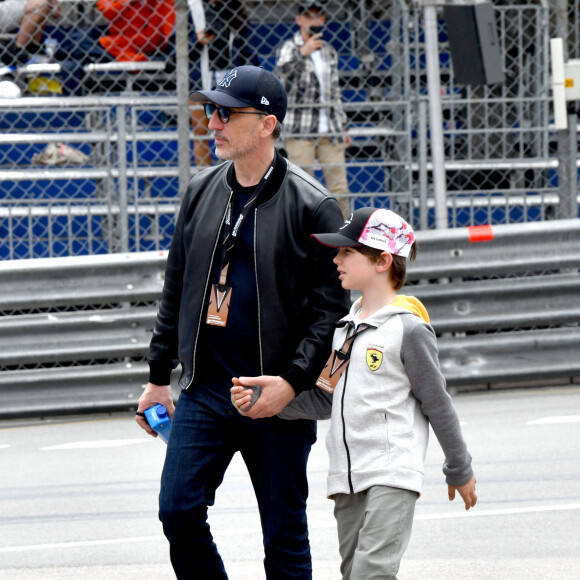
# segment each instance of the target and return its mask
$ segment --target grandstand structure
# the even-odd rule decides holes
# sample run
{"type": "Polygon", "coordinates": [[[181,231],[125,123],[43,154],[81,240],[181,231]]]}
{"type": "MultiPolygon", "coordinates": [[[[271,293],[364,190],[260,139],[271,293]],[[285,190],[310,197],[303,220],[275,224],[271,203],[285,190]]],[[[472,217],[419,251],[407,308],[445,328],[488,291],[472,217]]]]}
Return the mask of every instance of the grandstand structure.
{"type": "MultiPolygon", "coordinates": [[[[192,142],[201,136],[193,135],[178,87],[180,72],[187,71],[188,88],[199,88],[201,52],[186,1],[174,0],[176,31],[168,36],[167,42],[136,63],[94,61],[89,46],[108,32],[109,25],[95,0],[60,0],[60,15],[46,23],[42,37],[51,50],[47,62],[3,68],[0,78],[14,83],[24,92],[21,99],[0,98],[0,260],[156,250],[168,249],[183,186],[195,172],[204,169],[194,164],[192,142]],[[187,21],[186,50],[175,38],[187,21]],[[83,71],[71,82],[70,70],[83,71]]],[[[545,2],[512,3],[496,2],[494,10],[506,82],[487,86],[466,86],[456,83],[443,10],[438,10],[437,31],[447,199],[448,226],[519,223],[559,217],[557,134],[552,130],[549,41],[556,28],[555,15],[545,2]]],[[[325,38],[338,52],[343,105],[348,116],[352,145],[346,152],[351,206],[389,207],[402,214],[419,230],[435,226],[423,10],[422,4],[400,0],[326,0],[325,38]]],[[[296,2],[284,0],[249,0],[244,3],[247,10],[247,45],[261,66],[275,71],[277,46],[295,32],[296,2]]],[[[575,57],[577,18],[576,1],[570,5],[568,55],[575,57]]],[[[0,56],[6,56],[14,35],[0,36],[0,56]]]]}

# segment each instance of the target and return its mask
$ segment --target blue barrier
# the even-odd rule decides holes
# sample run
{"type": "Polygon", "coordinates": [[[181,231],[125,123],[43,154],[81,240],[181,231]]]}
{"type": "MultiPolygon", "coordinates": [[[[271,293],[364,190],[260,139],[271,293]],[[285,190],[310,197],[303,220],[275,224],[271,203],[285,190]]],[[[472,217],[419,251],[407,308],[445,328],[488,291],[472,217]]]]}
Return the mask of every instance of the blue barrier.
{"type": "Polygon", "coordinates": [[[0,190],[0,199],[11,200],[37,200],[42,201],[59,200],[57,201],[69,200],[92,199],[95,195],[97,187],[97,181],[94,179],[81,179],[73,181],[66,179],[43,179],[41,180],[27,180],[11,181],[7,180],[3,181],[0,190]]]}

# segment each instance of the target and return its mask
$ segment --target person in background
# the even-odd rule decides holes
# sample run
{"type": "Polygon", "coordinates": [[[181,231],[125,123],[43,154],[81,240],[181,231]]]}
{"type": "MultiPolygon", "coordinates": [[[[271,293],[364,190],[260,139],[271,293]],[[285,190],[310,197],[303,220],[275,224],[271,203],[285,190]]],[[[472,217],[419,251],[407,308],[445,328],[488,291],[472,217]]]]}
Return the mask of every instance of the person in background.
{"type": "Polygon", "coordinates": [[[43,51],[42,43],[45,25],[50,15],[58,16],[58,5],[57,0],[0,0],[0,33],[17,33],[15,40],[9,44],[5,50],[0,53],[2,62],[8,66],[17,65],[23,65],[35,55],[43,51]]]}
{"type": "Polygon", "coordinates": [[[80,95],[93,91],[94,86],[91,79],[87,79],[84,70],[85,64],[115,62],[137,62],[151,60],[168,46],[175,24],[175,12],[173,0],[143,0],[136,2],[129,0],[97,0],[97,8],[108,23],[107,31],[103,35],[99,28],[89,34],[81,30],[71,30],[64,42],[60,43],[55,56],[60,65],[64,89],[67,94],[80,95]]]}
{"type": "MultiPolygon", "coordinates": [[[[476,480],[456,412],[439,365],[436,337],[425,308],[415,297],[398,294],[405,281],[407,259],[415,259],[416,247],[414,231],[400,216],[387,209],[363,208],[355,211],[336,233],[313,234],[314,238],[326,246],[339,249],[334,261],[343,289],[362,291],[362,297],[355,301],[349,314],[338,323],[334,336],[332,355],[317,382],[319,388],[301,393],[278,415],[285,419],[332,418],[326,442],[329,455],[328,496],[334,500],[343,580],[395,579],[411,534],[415,504],[422,490],[425,458],[431,426],[445,454],[444,470],[450,500],[460,493],[467,511],[477,503],[476,480]]],[[[235,385],[231,390],[234,403],[244,415],[252,392],[235,385]]]]}
{"type": "Polygon", "coordinates": [[[345,161],[345,147],[350,146],[350,137],[345,133],[346,115],[343,109],[338,69],[338,54],[329,42],[323,40],[325,17],[323,5],[319,2],[304,2],[299,5],[295,19],[299,29],[292,38],[282,44],[277,55],[276,72],[283,82],[288,94],[288,113],[285,125],[285,148],[289,159],[314,176],[314,161],[319,160],[328,190],[339,198],[339,203],[345,219],[350,213],[349,193],[345,161]]]}
{"type": "Polygon", "coordinates": [[[175,21],[175,13],[173,0],[143,0],[137,3],[130,0],[97,0],[97,7],[108,22],[108,30],[106,34],[99,38],[99,43],[106,52],[114,59],[118,61],[146,61],[150,56],[166,47],[173,32],[175,21]]]}
{"type": "MultiPolygon", "coordinates": [[[[208,90],[215,86],[228,70],[236,66],[247,64],[258,65],[259,63],[256,55],[247,44],[248,27],[246,10],[244,4],[238,0],[188,0],[189,9],[191,14],[198,42],[201,46],[200,57],[201,85],[204,90],[208,90]]],[[[194,107],[191,111],[191,119],[194,138],[194,160],[196,166],[207,166],[211,164],[211,151],[209,138],[208,121],[202,107],[194,107]]]]}
{"type": "Polygon", "coordinates": [[[346,294],[332,273],[331,251],[309,240],[314,231],[334,231],[342,221],[338,203],[319,183],[276,151],[275,145],[286,111],[287,97],[281,81],[266,69],[245,65],[230,70],[214,89],[191,92],[190,101],[203,104],[221,163],[194,174],[182,203],[168,257],[164,287],[148,356],[151,376],[138,405],[137,423],[151,435],[143,411],[157,403],[164,405],[173,419],[162,476],[159,513],[169,545],[172,564],[178,579],[226,580],[227,575],[207,522],[208,507],[214,504],[216,492],[235,453],[239,451],[247,467],[255,491],[262,524],[266,577],[277,580],[311,580],[312,571],[306,514],[307,486],[306,463],[317,433],[314,421],[284,421],[276,416],[298,392],[313,388],[331,343],[334,324],[347,310],[346,294]],[[234,377],[240,385],[260,387],[262,393],[248,417],[242,417],[231,406],[230,388],[234,377]],[[169,374],[181,363],[181,394],[174,408],[169,374]]]}

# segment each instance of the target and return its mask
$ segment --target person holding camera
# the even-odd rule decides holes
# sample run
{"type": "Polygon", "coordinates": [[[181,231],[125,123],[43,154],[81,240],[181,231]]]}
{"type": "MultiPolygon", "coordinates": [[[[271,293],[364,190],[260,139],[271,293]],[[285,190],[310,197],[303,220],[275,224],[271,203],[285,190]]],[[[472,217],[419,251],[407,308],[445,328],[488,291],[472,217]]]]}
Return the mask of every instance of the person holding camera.
{"type": "Polygon", "coordinates": [[[295,19],[299,29],[292,38],[283,43],[278,52],[276,70],[288,93],[288,112],[285,123],[285,148],[289,159],[300,166],[313,176],[315,159],[320,163],[327,189],[337,197],[344,217],[350,214],[349,194],[345,162],[345,147],[350,146],[350,137],[345,133],[346,115],[343,108],[338,69],[338,54],[331,44],[323,39],[325,19],[324,9],[322,3],[309,1],[299,4],[295,19]]]}

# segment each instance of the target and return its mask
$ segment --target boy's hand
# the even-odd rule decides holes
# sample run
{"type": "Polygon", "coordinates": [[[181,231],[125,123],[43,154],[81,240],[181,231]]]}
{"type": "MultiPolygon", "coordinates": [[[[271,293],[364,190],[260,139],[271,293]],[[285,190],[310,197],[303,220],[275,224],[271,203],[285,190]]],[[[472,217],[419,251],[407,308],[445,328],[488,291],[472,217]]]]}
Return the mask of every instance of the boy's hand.
{"type": "MultiPolygon", "coordinates": [[[[285,380],[278,376],[272,376],[265,375],[257,377],[243,377],[233,378],[232,381],[235,387],[244,387],[247,393],[248,386],[259,386],[261,389],[261,394],[255,404],[248,409],[247,401],[245,400],[237,405],[240,412],[253,419],[270,417],[279,413],[295,396],[295,392],[291,385],[285,380]]],[[[232,400],[234,395],[232,391],[232,400]]],[[[236,390],[236,394],[240,392],[236,390]]]]}
{"type": "MultiPolygon", "coordinates": [[[[242,386],[235,386],[230,389],[232,402],[236,408],[240,411],[244,411],[249,407],[251,402],[251,398],[253,391],[242,386]]],[[[234,381],[238,381],[235,378],[234,381]]]]}
{"type": "Polygon", "coordinates": [[[465,504],[465,509],[468,510],[476,505],[477,501],[476,488],[476,479],[474,475],[471,480],[465,484],[461,486],[448,486],[448,492],[449,500],[452,501],[455,499],[455,491],[457,490],[463,499],[465,504]]]}

